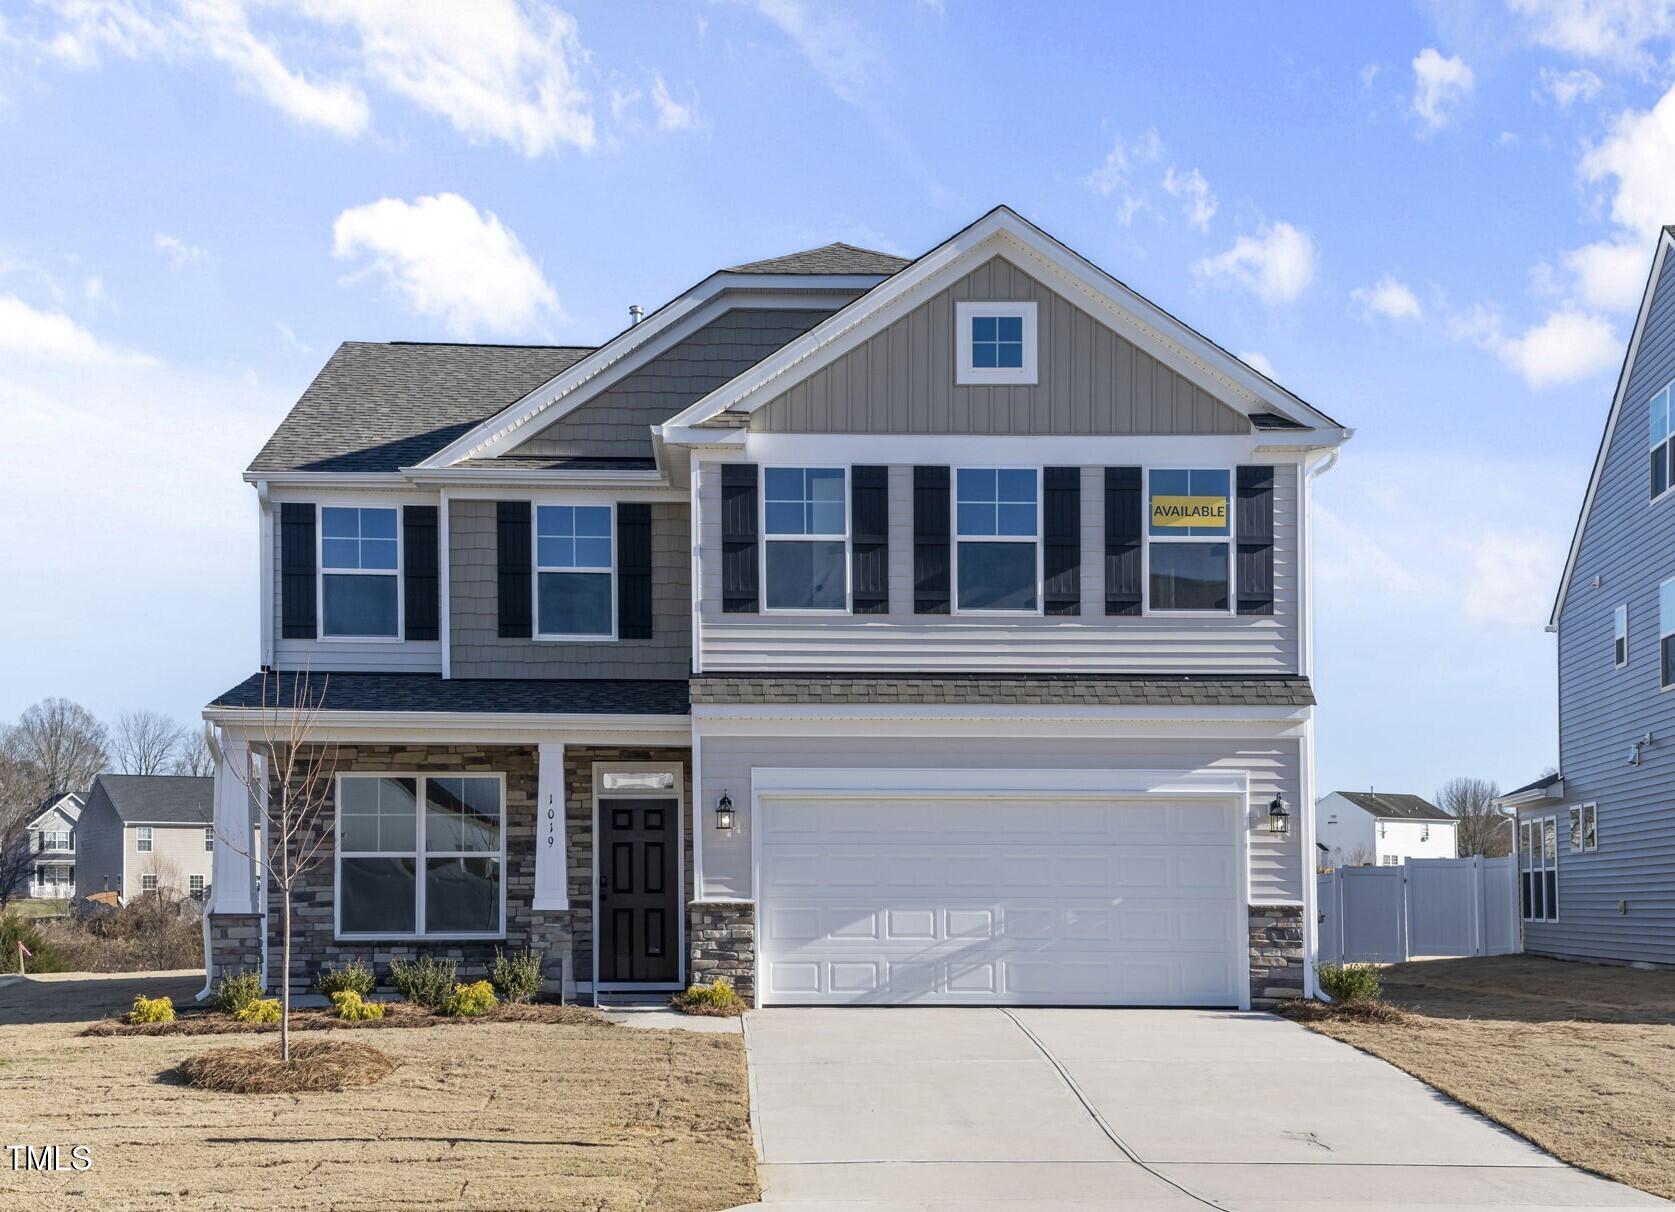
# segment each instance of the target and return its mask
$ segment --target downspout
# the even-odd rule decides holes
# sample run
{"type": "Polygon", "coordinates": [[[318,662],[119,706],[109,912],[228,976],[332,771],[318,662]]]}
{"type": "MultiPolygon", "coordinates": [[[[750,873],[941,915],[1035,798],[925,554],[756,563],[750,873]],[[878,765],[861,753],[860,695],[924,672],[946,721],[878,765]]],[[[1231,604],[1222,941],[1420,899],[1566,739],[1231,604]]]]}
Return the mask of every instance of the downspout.
{"type": "MultiPolygon", "coordinates": [[[[1305,784],[1301,814],[1306,818],[1306,826],[1302,831],[1301,874],[1303,878],[1304,954],[1303,997],[1330,1000],[1319,987],[1315,967],[1318,958],[1319,920],[1314,769],[1314,728],[1311,708],[1310,718],[1305,726],[1303,742],[1307,755],[1302,775],[1305,784]]],[[[1305,542],[1308,548],[1305,554],[1304,610],[1309,633],[1299,641],[1308,645],[1307,672],[1312,677],[1313,637],[1312,482],[1336,466],[1341,448],[1333,446],[1325,457],[1307,472],[1305,489],[1310,516],[1306,517],[1305,542]]],[[[1343,929],[1341,920],[1336,927],[1343,929]]]]}

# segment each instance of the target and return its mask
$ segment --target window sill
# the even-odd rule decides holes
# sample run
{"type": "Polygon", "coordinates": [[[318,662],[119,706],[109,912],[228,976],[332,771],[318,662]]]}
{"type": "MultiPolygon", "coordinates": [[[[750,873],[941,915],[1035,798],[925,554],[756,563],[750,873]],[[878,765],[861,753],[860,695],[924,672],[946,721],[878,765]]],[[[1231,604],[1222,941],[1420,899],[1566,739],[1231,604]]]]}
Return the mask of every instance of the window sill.
{"type": "Polygon", "coordinates": [[[532,642],[543,643],[612,643],[618,642],[618,637],[613,634],[548,635],[538,634],[531,637],[532,642]]]}
{"type": "Polygon", "coordinates": [[[364,943],[388,942],[395,943],[441,943],[474,941],[481,942],[506,941],[507,935],[504,930],[496,933],[470,934],[346,934],[336,933],[333,937],[335,942],[364,943]]]}
{"type": "Polygon", "coordinates": [[[326,643],[378,643],[399,644],[405,642],[401,636],[373,635],[360,636],[354,635],[328,635],[321,633],[316,638],[317,642],[326,643]]]}

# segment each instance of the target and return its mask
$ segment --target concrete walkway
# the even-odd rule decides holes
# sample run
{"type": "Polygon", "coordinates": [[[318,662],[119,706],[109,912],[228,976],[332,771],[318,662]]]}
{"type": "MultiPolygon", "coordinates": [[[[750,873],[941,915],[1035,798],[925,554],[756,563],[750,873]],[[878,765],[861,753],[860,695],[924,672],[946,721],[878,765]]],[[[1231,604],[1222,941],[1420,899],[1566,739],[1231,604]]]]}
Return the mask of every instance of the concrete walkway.
{"type": "Polygon", "coordinates": [[[765,1208],[855,1212],[907,1208],[978,1212],[1121,1207],[1132,1212],[1212,1207],[1242,1212],[1305,1208],[1388,1209],[1421,1207],[1594,1208],[1664,1207],[1662,1200],[1572,1169],[1379,1060],[1269,1015],[1195,1011],[906,1009],[769,1009],[750,1014],[745,1025],[765,1208]]]}

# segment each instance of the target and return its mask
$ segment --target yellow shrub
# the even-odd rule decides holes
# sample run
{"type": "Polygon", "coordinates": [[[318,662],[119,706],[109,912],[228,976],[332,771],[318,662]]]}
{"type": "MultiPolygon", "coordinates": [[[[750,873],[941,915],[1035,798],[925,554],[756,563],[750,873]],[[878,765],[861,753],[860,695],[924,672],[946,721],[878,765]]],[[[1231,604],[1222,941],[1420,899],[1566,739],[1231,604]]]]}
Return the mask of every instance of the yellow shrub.
{"type": "Polygon", "coordinates": [[[689,1014],[723,1016],[742,1014],[748,1007],[738,995],[734,986],[726,977],[717,977],[711,985],[692,985],[672,1000],[674,1007],[689,1014]]]}
{"type": "Polygon", "coordinates": [[[136,995],[132,1008],[128,1016],[128,1021],[135,1024],[150,1023],[169,1023],[175,1021],[175,1013],[171,997],[167,996],[148,998],[142,995],[136,995]]]}
{"type": "Polygon", "coordinates": [[[483,979],[469,984],[456,984],[452,993],[443,1004],[440,1012],[449,1016],[477,1016],[485,1013],[498,1003],[491,982],[483,979]]]}
{"type": "Polygon", "coordinates": [[[353,1021],[383,1018],[385,1010],[383,1004],[364,1000],[360,993],[350,990],[331,993],[331,999],[338,1016],[343,1019],[353,1021]]]}
{"type": "Polygon", "coordinates": [[[281,1016],[280,1000],[274,998],[252,1000],[234,1012],[233,1016],[236,1021],[248,1023],[269,1024],[279,1023],[281,1016]]]}

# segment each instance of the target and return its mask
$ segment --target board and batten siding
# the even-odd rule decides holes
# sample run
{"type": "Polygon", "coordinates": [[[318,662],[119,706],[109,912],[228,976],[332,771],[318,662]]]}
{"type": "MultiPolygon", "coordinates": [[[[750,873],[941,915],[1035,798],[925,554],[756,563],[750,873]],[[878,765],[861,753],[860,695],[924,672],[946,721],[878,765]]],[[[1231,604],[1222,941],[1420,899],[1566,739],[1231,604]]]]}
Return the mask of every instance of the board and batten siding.
{"type": "Polygon", "coordinates": [[[914,613],[912,466],[889,467],[889,613],[884,615],[807,616],[723,613],[721,588],[720,475],[717,464],[706,464],[700,480],[702,573],[700,612],[701,669],[709,671],[872,672],[1200,673],[1224,676],[1296,674],[1299,661],[1299,564],[1298,467],[1291,464],[1275,466],[1274,612],[1270,615],[1230,615],[1222,617],[1108,616],[1105,612],[1104,466],[1081,469],[1081,615],[987,618],[971,614],[927,615],[914,613]]]}
{"type": "Polygon", "coordinates": [[[758,432],[799,433],[1052,435],[1101,434],[1248,434],[1252,429],[1246,417],[1140,349],[1005,258],[997,255],[873,336],[796,383],[752,414],[750,428],[758,432]],[[1037,305],[1038,383],[1030,385],[960,385],[955,382],[955,303],[962,301],[1034,301],[1037,305]]]}
{"type": "MultiPolygon", "coordinates": [[[[1295,738],[1237,740],[1226,738],[1122,738],[1000,739],[988,737],[728,736],[703,736],[699,805],[714,805],[725,790],[740,813],[739,827],[727,834],[716,829],[713,811],[700,812],[704,876],[699,898],[751,898],[751,771],[756,767],[875,768],[1026,769],[1243,770],[1249,773],[1251,802],[1262,804],[1279,792],[1292,804],[1302,803],[1300,748],[1295,738]]],[[[1262,828],[1250,831],[1250,896],[1253,903],[1301,903],[1303,829],[1277,838],[1262,828]]]]}
{"type": "MultiPolygon", "coordinates": [[[[510,453],[521,455],[649,458],[653,455],[650,430],[827,318],[832,310],[737,307],[726,312],[515,447],[510,453]]],[[[853,296],[834,292],[832,311],[853,296]]]]}
{"type": "Polygon", "coordinates": [[[1658,585],[1675,574],[1675,496],[1650,504],[1648,486],[1649,402],[1675,375],[1675,260],[1664,261],[1579,549],[1558,629],[1560,763],[1568,804],[1597,803],[1598,850],[1572,854],[1566,809],[1523,813],[1523,818],[1557,815],[1559,921],[1525,923],[1525,949],[1573,957],[1675,964],[1675,692],[1660,687],[1658,585]],[[1612,614],[1620,603],[1628,606],[1629,660],[1625,668],[1613,667],[1612,614]],[[1637,767],[1628,764],[1631,743],[1650,731],[1654,739],[1637,767]]]}
{"type": "Polygon", "coordinates": [[[686,677],[690,672],[691,626],[689,507],[682,502],[662,502],[651,505],[653,638],[609,641],[548,641],[498,636],[496,502],[454,499],[449,502],[449,562],[451,670],[452,678],[520,678],[529,677],[657,679],[686,677]]]}

